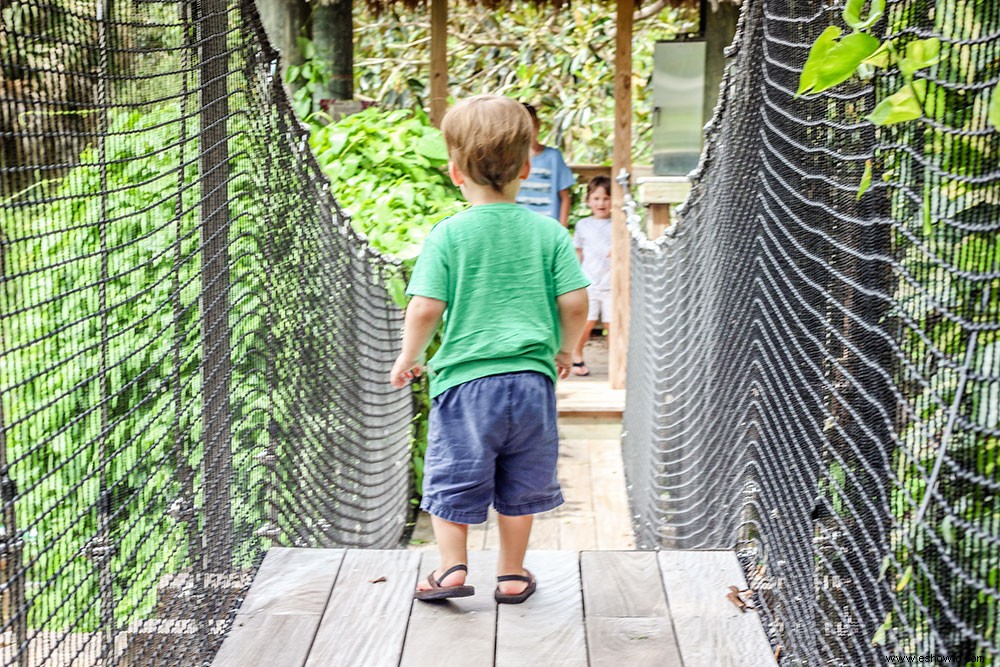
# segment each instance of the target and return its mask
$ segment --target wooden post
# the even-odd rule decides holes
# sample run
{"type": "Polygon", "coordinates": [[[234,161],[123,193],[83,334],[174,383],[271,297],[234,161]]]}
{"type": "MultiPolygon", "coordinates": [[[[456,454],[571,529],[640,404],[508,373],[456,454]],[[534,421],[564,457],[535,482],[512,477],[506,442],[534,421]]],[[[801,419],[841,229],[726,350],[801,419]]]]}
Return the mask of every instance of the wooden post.
{"type": "Polygon", "coordinates": [[[314,105],[322,105],[323,100],[353,100],[353,27],[352,0],[326,0],[314,4],[312,21],[313,37],[317,58],[329,68],[329,77],[315,93],[314,105]]]}
{"type": "Polygon", "coordinates": [[[649,205],[647,210],[648,226],[649,228],[647,234],[649,238],[654,240],[660,237],[669,226],[671,222],[672,213],[670,204],[662,203],[654,203],[649,205]]]}
{"type": "Polygon", "coordinates": [[[609,381],[612,389],[621,389],[625,387],[629,327],[630,299],[629,261],[630,257],[630,236],[626,227],[623,209],[623,191],[615,180],[622,169],[631,172],[632,96],[631,84],[632,70],[632,44],[634,0],[619,0],[617,6],[615,69],[615,122],[614,127],[612,181],[612,274],[611,278],[613,321],[610,339],[609,364],[609,381]]]}
{"type": "Polygon", "coordinates": [[[710,119],[719,96],[719,90],[726,64],[724,49],[732,43],[736,31],[740,10],[736,4],[731,2],[718,2],[713,10],[711,3],[702,10],[702,20],[706,22],[703,27],[706,43],[706,59],[704,97],[704,117],[705,123],[710,119]]]}
{"type": "Polygon", "coordinates": [[[297,40],[307,22],[311,8],[310,4],[305,0],[257,0],[257,6],[261,21],[272,45],[281,52],[282,80],[289,65],[301,65],[305,61],[298,45],[297,40]]]}
{"type": "Polygon", "coordinates": [[[448,84],[448,55],[447,48],[448,26],[448,17],[447,0],[431,0],[431,46],[430,69],[430,118],[433,125],[439,127],[447,108],[448,84]]]}

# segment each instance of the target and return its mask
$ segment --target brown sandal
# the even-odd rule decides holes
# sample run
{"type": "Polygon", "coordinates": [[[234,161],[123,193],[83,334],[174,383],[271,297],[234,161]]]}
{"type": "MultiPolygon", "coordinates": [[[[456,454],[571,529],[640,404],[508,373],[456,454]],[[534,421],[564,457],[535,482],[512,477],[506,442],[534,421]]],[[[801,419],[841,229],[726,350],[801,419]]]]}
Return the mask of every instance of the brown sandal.
{"type": "Polygon", "coordinates": [[[465,585],[443,587],[440,583],[451,574],[457,571],[463,571],[468,572],[468,567],[464,564],[459,564],[450,568],[442,575],[439,578],[435,579],[433,571],[428,574],[427,580],[431,588],[424,590],[418,590],[414,592],[414,599],[425,601],[442,600],[450,598],[465,597],[474,595],[475,590],[473,586],[465,585]]]}
{"type": "Polygon", "coordinates": [[[523,591],[517,594],[503,594],[497,586],[494,596],[497,603],[506,604],[519,604],[523,602],[535,592],[536,588],[536,579],[530,571],[526,570],[528,576],[511,574],[512,575],[502,575],[497,577],[497,582],[512,581],[521,581],[529,583],[523,591]]]}

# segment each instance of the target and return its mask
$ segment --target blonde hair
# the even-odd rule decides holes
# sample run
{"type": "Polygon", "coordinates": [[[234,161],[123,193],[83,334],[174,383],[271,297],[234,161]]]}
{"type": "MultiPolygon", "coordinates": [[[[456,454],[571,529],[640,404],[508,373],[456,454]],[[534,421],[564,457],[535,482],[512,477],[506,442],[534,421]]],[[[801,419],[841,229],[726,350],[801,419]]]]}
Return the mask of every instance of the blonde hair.
{"type": "Polygon", "coordinates": [[[488,185],[497,192],[502,192],[504,186],[517,179],[528,158],[534,130],[531,117],[522,104],[511,99],[489,95],[480,95],[460,101],[445,114],[441,124],[450,159],[463,174],[477,184],[488,185]]]}

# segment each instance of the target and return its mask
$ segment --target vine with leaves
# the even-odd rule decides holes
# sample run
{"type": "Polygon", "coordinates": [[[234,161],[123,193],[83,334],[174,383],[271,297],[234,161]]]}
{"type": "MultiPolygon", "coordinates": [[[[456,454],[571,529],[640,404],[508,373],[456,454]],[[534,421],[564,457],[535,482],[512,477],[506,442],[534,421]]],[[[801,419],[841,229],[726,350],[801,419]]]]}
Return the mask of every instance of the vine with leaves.
{"type": "MultiPolygon", "coordinates": [[[[902,329],[901,351],[909,368],[921,369],[922,379],[899,377],[906,417],[894,455],[892,514],[897,524],[881,569],[881,577],[894,576],[899,603],[871,639],[874,644],[885,644],[900,622],[912,630],[908,643],[932,643],[942,623],[952,628],[944,632],[962,653],[1000,645],[996,589],[1000,582],[1000,570],[993,545],[1000,513],[978,486],[1000,483],[1000,468],[993,460],[1000,447],[1000,400],[995,381],[1000,360],[1000,334],[994,325],[1000,306],[1000,240],[991,222],[1000,218],[995,175],[996,131],[1000,129],[1000,82],[1000,61],[996,58],[973,58],[971,49],[997,30],[995,13],[984,3],[950,0],[933,3],[897,2],[887,17],[886,0],[846,0],[841,16],[850,32],[830,24],[812,44],[800,77],[797,96],[822,94],[855,77],[879,81],[875,91],[886,90],[866,118],[893,140],[880,142],[874,153],[893,223],[893,250],[900,274],[892,297],[897,306],[896,317],[912,325],[902,329]],[[946,457],[978,481],[942,490],[942,463],[946,457]],[[952,620],[930,616],[944,604],[979,635],[974,638],[952,620]],[[945,562],[947,553],[963,553],[961,576],[936,577],[955,565],[945,562]],[[880,38],[873,33],[884,25],[890,37],[880,38]],[[941,317],[941,304],[948,304],[951,317],[941,317]],[[961,409],[966,425],[960,428],[955,420],[961,409]],[[916,147],[914,155],[898,149],[899,145],[916,147]],[[936,508],[930,506],[933,497],[942,499],[936,508]]],[[[870,196],[876,166],[868,159],[855,198],[870,196]]]]}

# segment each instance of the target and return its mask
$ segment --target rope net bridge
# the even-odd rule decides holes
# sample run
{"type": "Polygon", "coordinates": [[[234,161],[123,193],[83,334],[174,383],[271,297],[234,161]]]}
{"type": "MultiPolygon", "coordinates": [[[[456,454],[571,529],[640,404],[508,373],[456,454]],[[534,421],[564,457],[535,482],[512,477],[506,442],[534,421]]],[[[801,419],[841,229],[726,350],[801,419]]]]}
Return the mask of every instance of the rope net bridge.
{"type": "Polygon", "coordinates": [[[398,277],[399,265],[373,252],[333,200],[282,89],[277,54],[267,44],[252,1],[24,0],[2,4],[0,127],[2,145],[0,364],[0,554],[0,662],[9,665],[201,664],[213,655],[266,550],[271,546],[398,546],[409,510],[411,395],[385,382],[398,349],[401,315],[385,287],[398,277]]]}
{"type": "Polygon", "coordinates": [[[703,548],[735,546],[760,603],[766,628],[786,664],[822,665],[882,664],[884,655],[947,654],[961,664],[994,664],[1000,647],[1000,192],[1000,134],[986,123],[987,104],[1000,79],[1000,2],[891,0],[873,33],[893,40],[900,55],[915,39],[940,39],[940,61],[914,74],[918,119],[877,128],[864,118],[904,84],[898,66],[815,95],[795,96],[810,47],[828,25],[843,26],[840,4],[797,0],[746,0],[730,64],[692,194],[672,229],[651,242],[632,215],[631,321],[624,448],[639,541],[644,547],[703,548]],[[859,196],[868,160],[873,174],[870,188],[859,196]]]}
{"type": "MultiPolygon", "coordinates": [[[[399,279],[397,264],[372,252],[332,199],[278,80],[277,63],[250,1],[26,0],[0,4],[2,307],[0,311],[0,626],[3,664],[197,664],[211,659],[264,553],[271,546],[395,546],[407,513],[412,400],[383,381],[398,347],[400,316],[386,286],[399,279]]],[[[998,651],[1000,386],[1000,182],[998,134],[981,121],[1000,75],[1000,5],[966,0],[890,1],[878,34],[900,42],[935,36],[941,40],[941,62],[915,74],[926,95],[919,120],[875,129],[864,117],[901,85],[898,67],[815,96],[794,96],[810,45],[840,11],[819,1],[745,0],[740,30],[696,185],[679,223],[654,242],[633,231],[632,321],[624,447],[639,540],[647,547],[737,547],[775,644],[788,664],[853,665],[878,661],[880,653],[934,652],[991,658],[998,651]],[[874,177],[867,193],[857,196],[869,159],[874,177]]]]}

